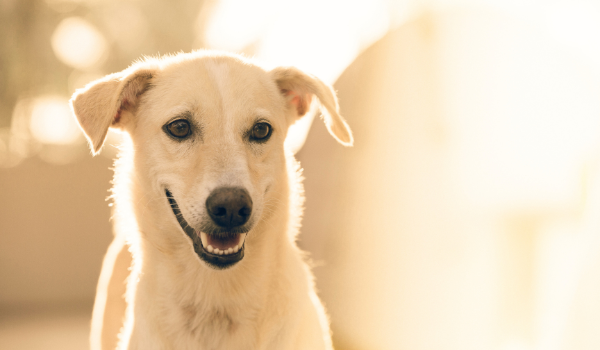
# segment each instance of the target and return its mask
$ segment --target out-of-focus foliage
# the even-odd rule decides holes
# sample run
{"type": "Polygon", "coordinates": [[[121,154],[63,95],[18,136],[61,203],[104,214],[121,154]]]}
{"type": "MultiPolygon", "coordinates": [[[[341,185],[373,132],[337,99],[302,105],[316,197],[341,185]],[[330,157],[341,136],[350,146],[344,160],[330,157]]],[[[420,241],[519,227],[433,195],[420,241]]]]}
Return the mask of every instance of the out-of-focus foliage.
{"type": "Polygon", "coordinates": [[[0,4],[0,57],[0,127],[6,127],[10,125],[12,110],[19,96],[43,92],[61,92],[66,93],[67,84],[70,68],[60,63],[51,50],[49,39],[54,27],[63,15],[49,8],[43,1],[29,0],[16,1],[4,0],[0,4]]]}

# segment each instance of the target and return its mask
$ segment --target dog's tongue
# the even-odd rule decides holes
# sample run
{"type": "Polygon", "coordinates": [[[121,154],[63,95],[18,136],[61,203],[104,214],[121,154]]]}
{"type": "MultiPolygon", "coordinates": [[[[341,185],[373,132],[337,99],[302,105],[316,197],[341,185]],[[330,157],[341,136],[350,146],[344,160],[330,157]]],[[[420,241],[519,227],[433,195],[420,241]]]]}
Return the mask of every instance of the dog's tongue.
{"type": "Polygon", "coordinates": [[[211,245],[215,248],[217,248],[221,250],[226,250],[230,248],[234,248],[238,243],[239,241],[240,235],[237,235],[233,237],[223,238],[215,237],[208,235],[207,243],[211,245]]]}

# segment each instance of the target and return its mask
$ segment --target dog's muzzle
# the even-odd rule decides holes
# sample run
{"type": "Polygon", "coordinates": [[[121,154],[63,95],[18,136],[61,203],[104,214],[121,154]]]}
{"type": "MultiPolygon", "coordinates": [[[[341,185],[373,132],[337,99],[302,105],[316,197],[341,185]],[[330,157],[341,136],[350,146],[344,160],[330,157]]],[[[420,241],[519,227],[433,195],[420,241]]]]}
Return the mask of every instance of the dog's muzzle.
{"type": "Polygon", "coordinates": [[[218,188],[211,193],[206,202],[206,209],[212,221],[202,225],[201,231],[197,231],[189,225],[183,216],[174,197],[167,188],[165,192],[173,212],[182,229],[192,241],[194,250],[201,260],[205,261],[209,266],[219,269],[227,268],[232,266],[244,257],[246,235],[249,230],[249,221],[252,211],[252,199],[246,190],[242,188],[218,188]]]}

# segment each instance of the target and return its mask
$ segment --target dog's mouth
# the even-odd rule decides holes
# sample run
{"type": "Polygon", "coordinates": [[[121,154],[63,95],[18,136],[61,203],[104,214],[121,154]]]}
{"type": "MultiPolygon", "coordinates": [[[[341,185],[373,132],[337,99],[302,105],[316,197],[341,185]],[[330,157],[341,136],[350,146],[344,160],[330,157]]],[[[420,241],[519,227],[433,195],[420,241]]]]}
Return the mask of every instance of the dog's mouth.
{"type": "Polygon", "coordinates": [[[239,251],[240,247],[244,248],[243,247],[246,235],[245,233],[235,234],[231,236],[223,237],[216,237],[208,234],[202,231],[200,237],[201,239],[202,247],[210,253],[216,255],[225,256],[240,252],[239,251]]]}
{"type": "Polygon", "coordinates": [[[244,256],[246,232],[221,232],[217,235],[204,232],[198,232],[189,225],[183,216],[175,199],[169,190],[165,189],[166,194],[172,210],[179,224],[188,237],[192,240],[194,250],[200,259],[204,261],[213,268],[222,269],[230,267],[240,261],[244,256]]]}

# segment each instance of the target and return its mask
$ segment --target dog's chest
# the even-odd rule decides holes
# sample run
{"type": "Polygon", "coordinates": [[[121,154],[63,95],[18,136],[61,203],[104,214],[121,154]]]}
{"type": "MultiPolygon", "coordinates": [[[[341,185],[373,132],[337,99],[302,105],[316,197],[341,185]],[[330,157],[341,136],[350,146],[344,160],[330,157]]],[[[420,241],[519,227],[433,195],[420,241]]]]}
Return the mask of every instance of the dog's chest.
{"type": "Polygon", "coordinates": [[[187,344],[182,344],[182,348],[190,348],[211,349],[253,349],[258,339],[256,323],[256,316],[246,310],[242,311],[236,308],[227,309],[225,308],[204,308],[193,305],[184,305],[179,308],[180,314],[178,318],[183,326],[176,332],[175,339],[185,339],[187,344]]]}
{"type": "Polygon", "coordinates": [[[186,329],[192,334],[207,332],[211,334],[230,334],[235,333],[236,329],[239,328],[240,324],[239,316],[228,310],[214,308],[212,309],[202,309],[192,305],[181,306],[182,316],[185,320],[186,329]]]}

